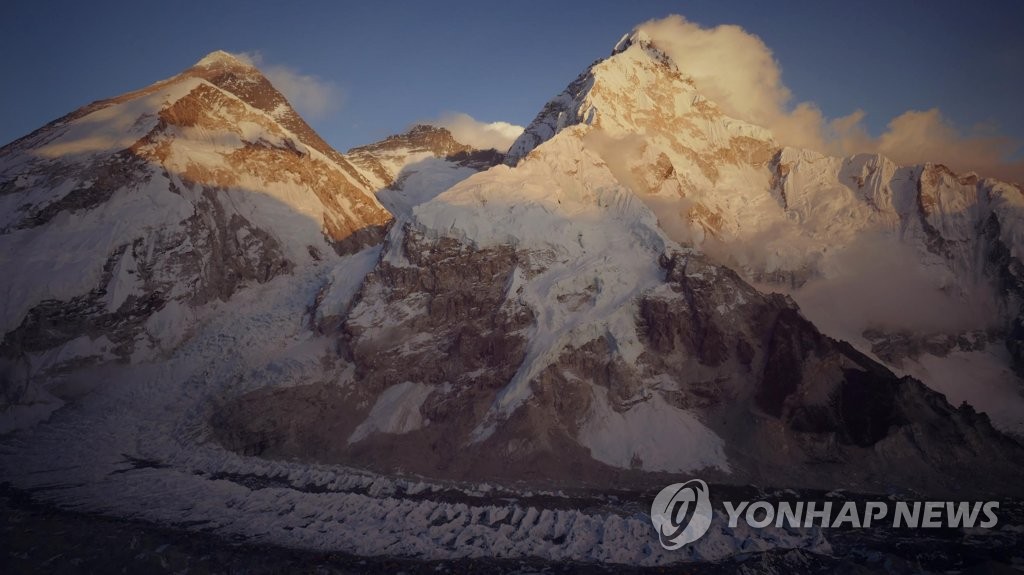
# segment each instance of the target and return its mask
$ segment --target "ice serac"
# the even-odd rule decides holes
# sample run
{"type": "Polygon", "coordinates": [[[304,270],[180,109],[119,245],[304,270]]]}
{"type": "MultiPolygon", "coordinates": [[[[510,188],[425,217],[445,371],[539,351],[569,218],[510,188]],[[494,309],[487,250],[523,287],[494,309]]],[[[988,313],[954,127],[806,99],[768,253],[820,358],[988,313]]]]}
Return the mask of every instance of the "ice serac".
{"type": "Polygon", "coordinates": [[[239,290],[292,273],[295,268],[332,260],[381,241],[392,217],[374,197],[372,185],[356,167],[322,140],[255,67],[225,52],[214,52],[179,75],[132,93],[90,104],[0,149],[0,272],[5,278],[0,313],[1,353],[4,374],[1,403],[37,403],[47,398],[38,383],[92,365],[158,359],[181,342],[209,306],[232,297],[239,290]]]}
{"type": "Polygon", "coordinates": [[[767,130],[725,115],[649,38],[631,35],[545,107],[509,151],[505,164],[471,176],[410,209],[390,232],[374,270],[367,275],[335,329],[345,359],[354,365],[355,382],[336,404],[297,425],[252,420],[271,403],[254,395],[237,404],[220,422],[230,441],[244,450],[286,457],[307,455],[315,444],[316,458],[451,477],[545,478],[560,481],[607,476],[609,482],[641,482],[655,472],[700,473],[702,477],[775,484],[886,489],[893,484],[940,490],[966,485],[980,468],[989,470],[986,489],[1006,488],[1022,463],[1020,449],[968,406],[957,408],[917,380],[895,373],[860,349],[822,333],[789,296],[757,290],[750,282],[792,288],[829,275],[829,254],[885,220],[925,243],[929,236],[917,207],[901,195],[892,204],[910,210],[902,228],[899,213],[881,213],[863,192],[830,184],[830,171],[872,179],[871,163],[892,172],[893,187],[916,198],[930,191],[928,169],[890,167],[883,158],[836,159],[780,147],[767,130]],[[393,404],[397,414],[419,413],[415,432],[374,424],[387,419],[376,406],[393,404]]]}

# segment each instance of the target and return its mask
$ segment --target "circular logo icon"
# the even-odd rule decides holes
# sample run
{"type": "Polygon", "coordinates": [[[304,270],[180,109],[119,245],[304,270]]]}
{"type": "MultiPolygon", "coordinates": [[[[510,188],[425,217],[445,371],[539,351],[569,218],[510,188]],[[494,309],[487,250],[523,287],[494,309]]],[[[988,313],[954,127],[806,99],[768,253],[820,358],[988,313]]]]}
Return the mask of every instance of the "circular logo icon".
{"type": "Polygon", "coordinates": [[[712,511],[709,494],[709,489],[706,483],[698,478],[682,483],[672,484],[665,488],[655,497],[651,509],[651,520],[658,533],[661,545],[668,550],[675,550],[702,537],[710,528],[712,517],[712,511]]]}

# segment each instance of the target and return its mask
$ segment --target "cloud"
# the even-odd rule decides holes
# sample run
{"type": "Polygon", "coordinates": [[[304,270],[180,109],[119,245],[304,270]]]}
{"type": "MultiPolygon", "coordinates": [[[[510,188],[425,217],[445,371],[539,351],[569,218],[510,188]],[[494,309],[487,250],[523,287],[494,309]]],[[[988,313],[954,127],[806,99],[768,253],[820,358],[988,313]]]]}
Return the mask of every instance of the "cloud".
{"type": "Polygon", "coordinates": [[[731,113],[748,117],[753,121],[763,121],[776,114],[789,99],[791,95],[781,81],[781,72],[770,50],[759,38],[734,25],[725,25],[707,30],[676,15],[659,20],[653,20],[641,25],[640,30],[646,33],[659,48],[667,53],[685,73],[691,76],[705,94],[731,113]]]}
{"type": "Polygon", "coordinates": [[[599,130],[587,131],[583,139],[584,146],[596,153],[606,165],[618,182],[640,193],[649,193],[650,189],[633,172],[633,166],[637,164],[646,149],[646,140],[640,134],[633,134],[620,138],[614,138],[599,130]]]}
{"type": "Polygon", "coordinates": [[[859,150],[877,151],[902,164],[922,163],[928,161],[942,163],[961,171],[974,170],[985,176],[993,176],[1009,180],[1024,181],[1024,160],[1014,160],[1013,156],[1020,147],[1020,143],[979,126],[970,133],[962,133],[943,116],[937,107],[924,111],[908,111],[890,121],[885,132],[877,138],[868,137],[860,121],[864,114],[858,112],[850,119],[833,121],[831,128],[836,134],[832,145],[838,145],[841,153],[853,153],[859,150]]]}
{"type": "Polygon", "coordinates": [[[981,128],[965,134],[954,127],[937,108],[925,111],[908,111],[892,120],[883,134],[872,138],[863,123],[865,112],[857,110],[846,116],[829,120],[813,102],[791,103],[792,94],[782,81],[781,67],[768,47],[760,38],[735,25],[723,25],[712,28],[704,28],[676,14],[662,19],[649,21],[638,27],[687,74],[692,77],[698,89],[729,115],[771,129],[780,143],[840,155],[864,152],[880,152],[900,163],[942,162],[959,171],[971,170],[1007,179],[1024,180],[1024,160],[1015,159],[1022,143],[981,128]]]}
{"type": "Polygon", "coordinates": [[[493,148],[503,152],[507,150],[515,140],[524,131],[524,127],[501,121],[487,123],[479,121],[464,113],[446,113],[437,119],[424,122],[432,125],[447,128],[457,141],[478,149],[486,149],[493,148]]]}
{"type": "Polygon", "coordinates": [[[920,257],[911,246],[896,242],[881,232],[863,234],[822,263],[826,277],[813,279],[793,294],[806,315],[828,333],[845,337],[855,336],[870,328],[893,330],[931,331],[953,333],[964,330],[986,329],[998,324],[998,298],[983,284],[973,285],[962,292],[950,270],[940,266],[922,266],[920,257]]]}
{"type": "Polygon", "coordinates": [[[233,55],[259,69],[275,88],[277,88],[300,114],[309,118],[320,118],[340,108],[343,100],[341,89],[333,82],[324,80],[312,75],[304,74],[290,67],[276,64],[265,64],[262,56],[258,51],[233,55]]]}
{"type": "Polygon", "coordinates": [[[314,76],[304,75],[284,66],[270,66],[263,69],[264,74],[277,89],[281,91],[300,114],[313,118],[322,117],[339,108],[342,101],[340,89],[332,82],[324,81],[314,76]]]}

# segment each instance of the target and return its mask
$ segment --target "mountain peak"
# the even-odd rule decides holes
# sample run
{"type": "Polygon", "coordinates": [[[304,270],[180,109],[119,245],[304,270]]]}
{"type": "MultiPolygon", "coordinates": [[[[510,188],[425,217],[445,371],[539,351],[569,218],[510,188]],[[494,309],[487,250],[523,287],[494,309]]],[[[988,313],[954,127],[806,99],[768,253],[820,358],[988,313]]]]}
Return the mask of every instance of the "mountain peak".
{"type": "Polygon", "coordinates": [[[249,69],[254,67],[249,58],[243,55],[237,55],[221,50],[216,50],[211,52],[197,62],[193,67],[210,68],[242,68],[249,69]]]}
{"type": "Polygon", "coordinates": [[[625,51],[630,47],[635,44],[645,48],[652,46],[652,41],[648,34],[644,31],[639,29],[634,29],[633,31],[624,35],[615,46],[612,51],[612,55],[618,54],[625,51]]]}
{"type": "Polygon", "coordinates": [[[284,95],[270,82],[245,54],[234,54],[218,49],[208,54],[187,70],[173,79],[194,77],[200,78],[229,93],[251,106],[268,113],[294,134],[305,144],[328,156],[337,163],[344,165],[348,164],[343,157],[320,137],[291,106],[284,95]]]}
{"type": "Polygon", "coordinates": [[[385,150],[431,151],[434,155],[441,157],[461,152],[472,151],[471,147],[458,142],[447,128],[426,124],[416,124],[405,132],[389,136],[378,142],[350,149],[347,154],[359,154],[365,152],[379,152],[385,150]]]}
{"type": "Polygon", "coordinates": [[[407,134],[429,134],[434,133],[452,135],[448,129],[430,124],[415,124],[407,132],[407,134]]]}
{"type": "MultiPolygon", "coordinates": [[[[633,30],[616,44],[611,55],[594,63],[561,93],[550,100],[510,148],[505,161],[509,165],[515,165],[535,148],[567,127],[580,124],[599,128],[607,134],[619,138],[632,134],[652,132],[672,132],[674,128],[708,126],[709,119],[719,121],[721,129],[702,131],[700,147],[707,148],[714,130],[717,137],[740,126],[738,122],[723,120],[716,106],[698,93],[692,79],[683,73],[671,58],[655,44],[647,33],[641,30],[633,30]],[[732,124],[734,128],[724,129],[726,123],[732,124]]],[[[772,138],[765,129],[751,127],[746,133],[764,141],[772,138]]],[[[698,139],[695,131],[675,130],[698,139]]]]}

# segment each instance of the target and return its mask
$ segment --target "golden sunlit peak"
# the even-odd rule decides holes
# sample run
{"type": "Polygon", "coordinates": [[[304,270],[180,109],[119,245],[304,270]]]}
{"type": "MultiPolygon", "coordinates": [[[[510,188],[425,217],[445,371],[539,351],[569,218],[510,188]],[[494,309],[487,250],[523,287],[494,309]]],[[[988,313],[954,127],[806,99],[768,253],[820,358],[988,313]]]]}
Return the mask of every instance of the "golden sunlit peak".
{"type": "Polygon", "coordinates": [[[221,50],[217,50],[208,54],[194,65],[197,67],[252,67],[252,62],[250,58],[243,54],[234,54],[221,50]]]}

